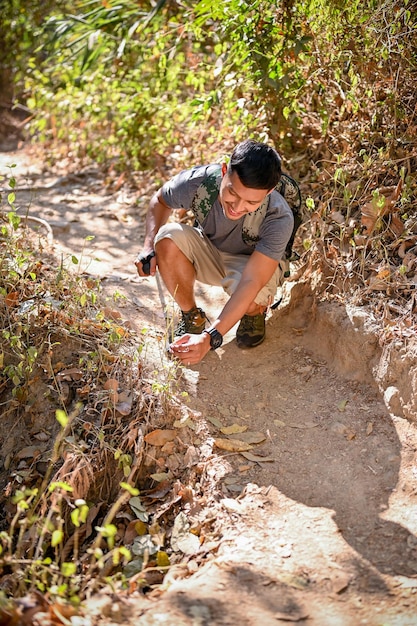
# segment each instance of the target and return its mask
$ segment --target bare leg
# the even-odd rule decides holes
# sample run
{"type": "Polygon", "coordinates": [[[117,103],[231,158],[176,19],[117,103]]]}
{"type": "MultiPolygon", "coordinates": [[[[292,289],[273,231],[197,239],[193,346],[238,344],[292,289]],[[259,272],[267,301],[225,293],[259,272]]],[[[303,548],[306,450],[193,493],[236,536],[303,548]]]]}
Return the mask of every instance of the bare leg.
{"type": "Polygon", "coordinates": [[[194,291],[194,286],[196,277],[196,273],[193,265],[170,238],[163,238],[156,244],[155,248],[158,266],[161,276],[169,292],[176,302],[182,311],[189,311],[196,306],[194,291]]]}

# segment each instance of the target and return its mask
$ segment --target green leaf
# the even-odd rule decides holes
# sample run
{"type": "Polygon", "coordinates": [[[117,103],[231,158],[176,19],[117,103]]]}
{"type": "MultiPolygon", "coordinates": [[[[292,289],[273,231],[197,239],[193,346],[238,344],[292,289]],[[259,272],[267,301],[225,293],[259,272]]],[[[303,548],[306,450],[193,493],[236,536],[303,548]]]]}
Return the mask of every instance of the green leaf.
{"type": "Polygon", "coordinates": [[[340,412],[344,412],[346,408],[348,401],[347,399],[340,401],[338,405],[338,409],[340,412]]]}
{"type": "Polygon", "coordinates": [[[73,488],[68,484],[62,481],[54,481],[49,485],[48,489],[51,493],[56,489],[61,489],[69,493],[73,492],[73,488]]]}
{"type": "Polygon", "coordinates": [[[131,496],[138,496],[140,492],[138,489],[125,482],[121,482],[120,485],[122,489],[124,489],[129,492],[131,496]]]}
{"type": "Polygon", "coordinates": [[[76,573],[76,564],[71,562],[63,562],[61,565],[61,572],[64,577],[69,577],[67,578],[74,576],[76,573]]]}
{"type": "Polygon", "coordinates": [[[54,530],[52,534],[51,543],[51,547],[55,547],[62,543],[64,536],[64,534],[62,530],[54,530]]]}
{"type": "Polygon", "coordinates": [[[67,426],[68,422],[68,416],[64,410],[58,409],[56,411],[56,419],[63,429],[67,426]]]}

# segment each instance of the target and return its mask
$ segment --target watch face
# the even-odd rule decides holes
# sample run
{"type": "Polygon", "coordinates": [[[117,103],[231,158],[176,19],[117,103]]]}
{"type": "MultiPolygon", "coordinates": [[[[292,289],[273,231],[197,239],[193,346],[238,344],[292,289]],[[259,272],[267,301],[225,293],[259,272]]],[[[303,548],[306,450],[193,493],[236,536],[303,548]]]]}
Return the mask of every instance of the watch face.
{"type": "Polygon", "coordinates": [[[223,341],[223,338],[220,332],[215,329],[212,330],[206,332],[208,332],[210,336],[210,344],[212,349],[214,350],[218,348],[222,345],[223,341]]]}

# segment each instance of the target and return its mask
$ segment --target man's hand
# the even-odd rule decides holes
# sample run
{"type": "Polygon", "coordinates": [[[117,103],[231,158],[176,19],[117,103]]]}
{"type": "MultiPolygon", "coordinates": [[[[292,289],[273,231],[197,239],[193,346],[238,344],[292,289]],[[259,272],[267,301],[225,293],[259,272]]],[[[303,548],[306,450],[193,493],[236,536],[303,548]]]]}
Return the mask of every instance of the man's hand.
{"type": "Polygon", "coordinates": [[[170,344],[169,349],[172,354],[181,361],[182,364],[187,366],[199,363],[210,350],[210,339],[208,333],[203,333],[199,335],[191,334],[186,334],[180,337],[170,344]]]}
{"type": "Polygon", "coordinates": [[[152,251],[148,254],[140,253],[137,257],[134,263],[137,269],[139,276],[150,276],[148,275],[154,276],[156,271],[156,264],[155,253],[156,252],[152,251]]]}

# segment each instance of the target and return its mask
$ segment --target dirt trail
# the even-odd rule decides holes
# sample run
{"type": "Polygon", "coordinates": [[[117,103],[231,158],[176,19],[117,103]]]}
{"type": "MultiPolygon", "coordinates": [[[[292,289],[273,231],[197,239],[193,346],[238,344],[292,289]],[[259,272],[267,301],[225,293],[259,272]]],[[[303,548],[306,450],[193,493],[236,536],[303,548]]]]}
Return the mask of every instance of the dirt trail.
{"type": "MultiPolygon", "coordinates": [[[[254,350],[242,351],[235,346],[233,330],[228,334],[222,350],[208,354],[200,365],[183,371],[182,385],[189,394],[189,405],[205,423],[212,440],[219,436],[219,425],[230,426],[236,423],[265,438],[249,452],[269,458],[268,462],[254,462],[237,453],[223,452],[215,447],[207,471],[211,483],[217,483],[219,498],[210,513],[220,541],[205,565],[193,573],[193,559],[171,573],[167,591],[152,595],[123,598],[117,603],[104,597],[90,601],[91,620],[98,624],[121,623],[144,626],[268,625],[293,622],[317,626],[417,626],[417,426],[389,413],[379,391],[370,381],[362,381],[355,358],[361,359],[367,338],[359,334],[343,362],[322,359],[320,347],[343,341],[343,327],[338,328],[339,337],[326,325],[313,320],[307,291],[285,301],[268,317],[266,342],[254,350]]],[[[138,203],[136,194],[122,190],[111,194],[92,170],[84,176],[64,178],[53,185],[58,176],[47,176],[39,162],[32,162],[27,153],[0,153],[0,174],[8,173],[6,166],[14,162],[17,187],[31,187],[19,196],[32,215],[48,220],[53,227],[56,250],[65,257],[78,256],[87,272],[102,278],[103,291],[140,332],[147,327],[152,367],[163,372],[166,360],[161,346],[166,327],[160,297],[169,301],[154,279],[139,279],[132,264],[142,239],[144,214],[153,183],[138,203]]],[[[219,290],[200,287],[199,304],[212,316],[225,299],[219,290]]]]}

